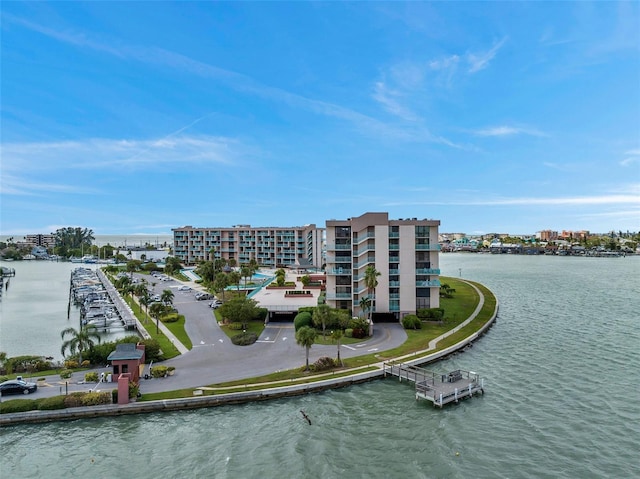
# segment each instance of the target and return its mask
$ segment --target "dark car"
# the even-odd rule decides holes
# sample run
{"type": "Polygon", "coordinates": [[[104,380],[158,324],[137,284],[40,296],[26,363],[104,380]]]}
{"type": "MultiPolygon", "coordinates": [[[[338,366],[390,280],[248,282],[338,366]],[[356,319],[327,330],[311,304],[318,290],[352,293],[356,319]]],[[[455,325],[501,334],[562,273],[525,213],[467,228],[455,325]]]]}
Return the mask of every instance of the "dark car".
{"type": "Polygon", "coordinates": [[[19,380],[10,380],[0,383],[0,395],[4,396],[12,394],[29,394],[35,392],[37,389],[37,384],[24,381],[25,380],[19,380]]]}

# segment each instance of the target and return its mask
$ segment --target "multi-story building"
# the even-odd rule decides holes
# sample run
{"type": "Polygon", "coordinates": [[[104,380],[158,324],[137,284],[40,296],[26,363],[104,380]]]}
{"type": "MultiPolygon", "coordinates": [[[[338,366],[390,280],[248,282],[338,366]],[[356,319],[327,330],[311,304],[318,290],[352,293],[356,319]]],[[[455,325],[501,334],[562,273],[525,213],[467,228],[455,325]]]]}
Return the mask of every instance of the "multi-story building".
{"type": "Polygon", "coordinates": [[[42,246],[46,248],[55,246],[55,235],[51,234],[30,234],[25,236],[25,243],[32,246],[42,246]]]}
{"type": "Polygon", "coordinates": [[[173,229],[174,241],[174,255],[184,264],[193,264],[214,258],[233,259],[239,264],[247,263],[253,259],[260,265],[267,267],[282,267],[308,264],[318,268],[323,265],[322,251],[323,228],[316,228],[315,223],[299,227],[252,227],[248,225],[237,225],[232,227],[210,228],[196,228],[188,226],[173,229]]]}
{"type": "Polygon", "coordinates": [[[372,266],[380,273],[372,300],[375,316],[378,320],[389,319],[397,320],[422,308],[439,307],[439,267],[438,220],[419,220],[415,218],[407,219],[389,220],[388,213],[366,213],[361,216],[343,220],[327,220],[326,225],[326,242],[327,304],[335,308],[350,309],[354,315],[361,313],[360,302],[363,297],[371,297],[364,280],[367,267],[372,266]]]}

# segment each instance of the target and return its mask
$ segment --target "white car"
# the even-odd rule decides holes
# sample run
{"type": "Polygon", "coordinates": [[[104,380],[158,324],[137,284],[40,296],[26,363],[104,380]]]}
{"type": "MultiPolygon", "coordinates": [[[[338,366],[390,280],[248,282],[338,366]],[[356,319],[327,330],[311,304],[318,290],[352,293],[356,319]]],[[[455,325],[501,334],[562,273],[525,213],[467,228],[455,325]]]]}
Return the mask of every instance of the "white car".
{"type": "Polygon", "coordinates": [[[190,291],[191,289],[191,287],[184,285],[183,285],[178,288],[178,291],[190,291]]]}

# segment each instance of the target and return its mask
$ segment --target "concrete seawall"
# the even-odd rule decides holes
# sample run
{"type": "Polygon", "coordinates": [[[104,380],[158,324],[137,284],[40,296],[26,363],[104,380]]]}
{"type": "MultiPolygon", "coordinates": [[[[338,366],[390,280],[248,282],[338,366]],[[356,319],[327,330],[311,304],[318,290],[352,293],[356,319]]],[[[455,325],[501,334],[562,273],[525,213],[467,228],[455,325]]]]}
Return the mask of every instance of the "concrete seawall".
{"type": "MultiPolygon", "coordinates": [[[[221,406],[298,396],[310,393],[315,393],[384,378],[383,362],[371,364],[376,370],[304,384],[297,384],[252,391],[237,392],[185,398],[138,402],[122,405],[109,405],[82,407],[45,411],[32,411],[17,413],[0,414],[0,428],[25,423],[36,423],[137,414],[221,406]]],[[[407,365],[417,365],[435,362],[463,349],[487,332],[496,320],[499,306],[497,302],[491,318],[479,330],[452,346],[425,356],[416,357],[420,352],[393,359],[407,365]]],[[[457,329],[452,330],[438,339],[442,339],[465,325],[463,322],[457,329]]],[[[473,317],[464,322],[468,323],[473,317]]]]}

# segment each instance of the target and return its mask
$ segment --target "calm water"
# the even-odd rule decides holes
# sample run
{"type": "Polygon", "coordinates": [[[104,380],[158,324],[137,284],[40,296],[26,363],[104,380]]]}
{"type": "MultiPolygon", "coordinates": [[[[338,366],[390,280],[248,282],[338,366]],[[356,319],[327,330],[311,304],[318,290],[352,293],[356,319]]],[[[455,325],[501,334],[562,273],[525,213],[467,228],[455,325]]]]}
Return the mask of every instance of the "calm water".
{"type": "Polygon", "coordinates": [[[247,405],[171,413],[0,429],[3,477],[88,477],[118,477],[315,478],[361,477],[366,478],[640,478],[637,452],[640,448],[640,363],[639,358],[640,258],[560,258],[450,254],[441,256],[442,274],[477,280],[487,285],[499,296],[501,307],[497,324],[472,348],[432,367],[444,371],[456,368],[471,369],[484,375],[487,395],[440,410],[414,400],[411,386],[390,379],[306,397],[247,405]],[[301,417],[301,408],[314,422],[310,427],[301,417]]]}

